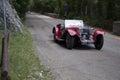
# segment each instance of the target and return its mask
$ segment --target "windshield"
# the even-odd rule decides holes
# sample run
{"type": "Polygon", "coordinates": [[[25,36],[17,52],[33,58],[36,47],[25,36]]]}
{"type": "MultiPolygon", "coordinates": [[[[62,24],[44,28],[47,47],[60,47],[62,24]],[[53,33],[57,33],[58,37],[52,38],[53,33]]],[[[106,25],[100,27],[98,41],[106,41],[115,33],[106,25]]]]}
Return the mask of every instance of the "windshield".
{"type": "Polygon", "coordinates": [[[65,20],[65,28],[71,28],[75,27],[76,28],[81,28],[79,29],[83,28],[84,24],[83,25],[83,20],[65,20]]]}

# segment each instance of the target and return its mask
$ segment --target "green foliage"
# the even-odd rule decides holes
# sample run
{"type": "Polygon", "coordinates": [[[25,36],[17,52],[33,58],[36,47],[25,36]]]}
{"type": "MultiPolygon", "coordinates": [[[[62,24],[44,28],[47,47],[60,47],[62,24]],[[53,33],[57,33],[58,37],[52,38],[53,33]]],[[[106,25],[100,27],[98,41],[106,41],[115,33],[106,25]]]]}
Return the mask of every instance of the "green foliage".
{"type": "Polygon", "coordinates": [[[25,1],[21,0],[12,0],[14,6],[18,13],[21,18],[24,18],[25,13],[27,10],[29,3],[28,5],[29,1],[30,0],[23,0],[25,1]]]}
{"type": "MultiPolygon", "coordinates": [[[[71,19],[75,18],[79,19],[83,19],[87,22],[92,22],[91,24],[95,25],[103,20],[101,24],[105,24],[107,24],[103,22],[105,21],[109,21],[108,22],[119,20],[120,20],[120,0],[23,0],[25,1],[19,0],[13,0],[14,5],[16,9],[21,16],[23,16],[27,10],[29,10],[37,12],[44,13],[48,12],[51,13],[55,13],[59,15],[59,17],[64,18],[65,14],[66,13],[67,13],[67,17],[65,18],[69,18],[71,19]],[[68,10],[66,11],[64,10],[64,6],[67,2],[68,8],[68,10]],[[96,20],[93,20],[94,19],[96,20]]],[[[101,26],[105,27],[103,25],[101,26]]]]}
{"type": "Polygon", "coordinates": [[[27,10],[30,10],[38,12],[51,12],[51,13],[55,12],[60,15],[64,16],[65,11],[64,10],[64,4],[67,3],[69,8],[68,13],[71,14],[69,15],[74,14],[74,16],[85,16],[89,17],[96,16],[96,18],[103,17],[105,19],[116,20],[120,20],[120,16],[119,18],[120,12],[120,0],[113,0],[115,1],[111,0],[23,0],[25,1],[21,0],[12,0],[15,7],[18,12],[21,16],[25,16],[24,15],[27,10]]]}
{"type": "Polygon", "coordinates": [[[47,12],[54,12],[56,3],[56,0],[30,0],[28,4],[30,4],[28,6],[28,10],[38,12],[42,12],[40,13],[44,12],[42,13],[47,12]]]}

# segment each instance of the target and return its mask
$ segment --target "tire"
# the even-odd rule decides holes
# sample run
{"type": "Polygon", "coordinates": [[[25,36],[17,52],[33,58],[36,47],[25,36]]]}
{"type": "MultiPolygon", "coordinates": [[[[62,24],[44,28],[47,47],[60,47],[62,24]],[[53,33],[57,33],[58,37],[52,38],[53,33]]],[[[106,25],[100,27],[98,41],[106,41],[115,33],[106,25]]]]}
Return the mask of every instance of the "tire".
{"type": "Polygon", "coordinates": [[[94,44],[96,49],[99,50],[101,50],[103,46],[104,42],[104,39],[102,35],[100,35],[96,37],[96,40],[94,44]]]}
{"type": "Polygon", "coordinates": [[[56,35],[56,31],[54,30],[53,35],[53,39],[56,43],[57,42],[56,35]]]}
{"type": "Polygon", "coordinates": [[[74,45],[74,37],[73,37],[68,34],[66,36],[66,41],[65,39],[66,43],[66,47],[69,49],[72,49],[74,45]]]}

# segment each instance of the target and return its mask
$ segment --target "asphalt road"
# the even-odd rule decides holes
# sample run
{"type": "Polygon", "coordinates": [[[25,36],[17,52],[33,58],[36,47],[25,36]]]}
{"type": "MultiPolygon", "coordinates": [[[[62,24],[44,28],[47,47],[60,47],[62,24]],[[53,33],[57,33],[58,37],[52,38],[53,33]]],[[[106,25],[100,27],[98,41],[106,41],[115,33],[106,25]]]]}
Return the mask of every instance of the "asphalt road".
{"type": "Polygon", "coordinates": [[[56,79],[57,80],[120,80],[120,37],[107,33],[106,34],[104,38],[105,40],[103,48],[100,51],[95,49],[93,45],[77,47],[71,50],[66,49],[65,44],[64,42],[59,43],[59,44],[54,42],[52,37],[52,30],[53,26],[59,23],[61,23],[64,21],[62,20],[61,20],[34,13],[30,13],[32,14],[27,14],[26,19],[27,19],[27,23],[34,40],[35,46],[38,53],[38,55],[43,64],[50,68],[52,72],[56,79]]]}

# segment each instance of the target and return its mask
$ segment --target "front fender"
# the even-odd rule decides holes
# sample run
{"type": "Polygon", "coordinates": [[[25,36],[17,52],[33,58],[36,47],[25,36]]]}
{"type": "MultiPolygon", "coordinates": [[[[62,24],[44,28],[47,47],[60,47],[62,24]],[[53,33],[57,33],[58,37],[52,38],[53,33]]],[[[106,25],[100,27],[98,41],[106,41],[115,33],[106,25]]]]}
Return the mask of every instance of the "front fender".
{"type": "Polygon", "coordinates": [[[69,29],[68,28],[68,33],[72,36],[78,35],[78,34],[75,30],[69,29]]]}
{"type": "Polygon", "coordinates": [[[52,33],[55,34],[56,39],[60,39],[61,37],[61,31],[59,27],[54,27],[52,33]]]}
{"type": "Polygon", "coordinates": [[[105,31],[101,29],[102,30],[97,30],[95,31],[93,36],[94,38],[95,41],[97,39],[95,38],[99,35],[105,36],[103,35],[105,35],[105,31]]]}

